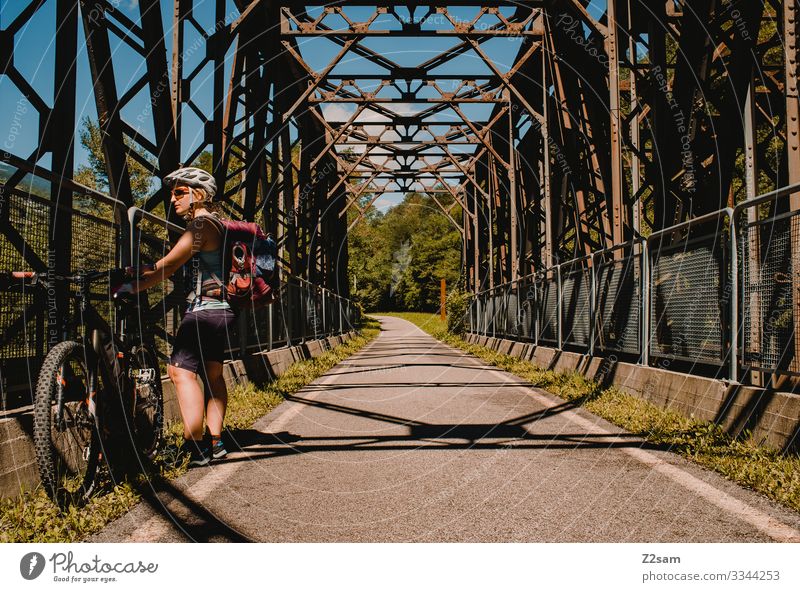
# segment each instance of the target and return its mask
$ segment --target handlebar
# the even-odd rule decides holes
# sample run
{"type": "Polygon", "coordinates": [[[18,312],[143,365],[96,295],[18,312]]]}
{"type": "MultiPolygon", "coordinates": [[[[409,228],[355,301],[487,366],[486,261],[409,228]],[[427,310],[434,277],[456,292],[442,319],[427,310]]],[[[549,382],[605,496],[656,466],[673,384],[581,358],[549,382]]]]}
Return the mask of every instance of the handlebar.
{"type": "Polygon", "coordinates": [[[103,271],[89,270],[70,275],[50,274],[45,272],[25,271],[0,271],[0,289],[5,290],[18,287],[34,287],[38,286],[49,287],[51,281],[64,281],[74,283],[90,284],[102,280],[106,280],[112,286],[140,277],[142,273],[153,269],[152,264],[139,267],[132,267],[116,268],[103,271]]]}

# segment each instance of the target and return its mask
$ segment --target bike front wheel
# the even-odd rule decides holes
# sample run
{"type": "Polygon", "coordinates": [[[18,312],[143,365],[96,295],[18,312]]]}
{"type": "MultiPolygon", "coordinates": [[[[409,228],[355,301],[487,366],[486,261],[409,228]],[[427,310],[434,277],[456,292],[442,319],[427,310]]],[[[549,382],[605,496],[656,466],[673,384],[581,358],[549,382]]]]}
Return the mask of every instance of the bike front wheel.
{"type": "Polygon", "coordinates": [[[92,381],[93,375],[88,365],[84,346],[78,342],[68,341],[57,344],[52,348],[44,360],[36,386],[34,406],[34,440],[37,463],[42,484],[50,498],[61,505],[71,502],[78,498],[87,498],[94,488],[100,456],[100,444],[92,381]]]}

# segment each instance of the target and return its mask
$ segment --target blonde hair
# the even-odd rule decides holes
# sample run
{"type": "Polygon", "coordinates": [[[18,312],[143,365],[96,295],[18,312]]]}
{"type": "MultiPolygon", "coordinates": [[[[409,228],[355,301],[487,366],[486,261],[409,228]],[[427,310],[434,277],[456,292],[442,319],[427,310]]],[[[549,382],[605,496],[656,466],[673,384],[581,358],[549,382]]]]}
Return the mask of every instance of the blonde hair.
{"type": "Polygon", "coordinates": [[[185,217],[187,221],[193,219],[195,208],[199,206],[209,211],[213,215],[218,218],[222,218],[221,214],[223,210],[220,203],[208,198],[208,195],[205,189],[196,187],[192,187],[195,198],[189,211],[185,217]]]}

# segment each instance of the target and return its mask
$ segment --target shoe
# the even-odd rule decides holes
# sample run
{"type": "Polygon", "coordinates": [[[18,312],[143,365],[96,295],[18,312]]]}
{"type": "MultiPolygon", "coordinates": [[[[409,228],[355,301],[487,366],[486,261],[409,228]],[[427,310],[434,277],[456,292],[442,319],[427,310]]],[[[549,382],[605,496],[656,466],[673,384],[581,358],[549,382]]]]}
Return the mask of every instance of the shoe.
{"type": "Polygon", "coordinates": [[[184,449],[189,455],[188,467],[200,467],[208,465],[211,459],[211,451],[208,445],[204,442],[199,442],[187,441],[184,445],[184,449]]]}
{"type": "Polygon", "coordinates": [[[213,459],[221,459],[226,457],[228,453],[222,440],[221,439],[214,441],[211,448],[211,452],[213,459]]]}

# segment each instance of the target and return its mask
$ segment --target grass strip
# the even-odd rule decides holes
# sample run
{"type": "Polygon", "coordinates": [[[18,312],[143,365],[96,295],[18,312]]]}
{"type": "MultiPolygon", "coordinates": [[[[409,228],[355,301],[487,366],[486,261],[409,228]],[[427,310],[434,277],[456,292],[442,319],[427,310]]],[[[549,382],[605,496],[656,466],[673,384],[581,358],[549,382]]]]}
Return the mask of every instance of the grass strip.
{"type": "MultiPolygon", "coordinates": [[[[94,497],[82,506],[71,506],[62,510],[50,501],[41,486],[28,490],[23,490],[18,498],[0,500],[0,542],[77,542],[101,530],[106,524],[130,511],[141,499],[138,489],[145,487],[150,480],[173,479],[187,472],[186,459],[178,466],[168,452],[156,457],[153,467],[133,481],[119,484],[94,497]]],[[[247,427],[281,403],[286,396],[297,391],[325,373],[335,365],[360,350],[379,333],[379,324],[368,318],[360,328],[359,334],[353,339],[326,352],[318,357],[295,363],[279,378],[259,389],[253,385],[239,386],[231,390],[226,418],[226,429],[233,431],[247,427]]],[[[166,429],[167,449],[173,449],[182,443],[182,426],[180,422],[172,422],[166,429]]]]}
{"type": "Polygon", "coordinates": [[[541,369],[530,362],[480,346],[468,343],[458,336],[448,333],[438,314],[422,313],[382,313],[408,320],[444,343],[462,350],[527,381],[533,386],[544,389],[568,401],[582,405],[589,411],[650,442],[662,446],[702,466],[713,470],[742,485],[764,494],[770,498],[800,512],[800,456],[781,452],[759,444],[747,433],[738,439],[731,437],[719,425],[670,411],[626,393],[615,387],[602,388],[598,383],[575,372],[559,372],[541,369]]]}

